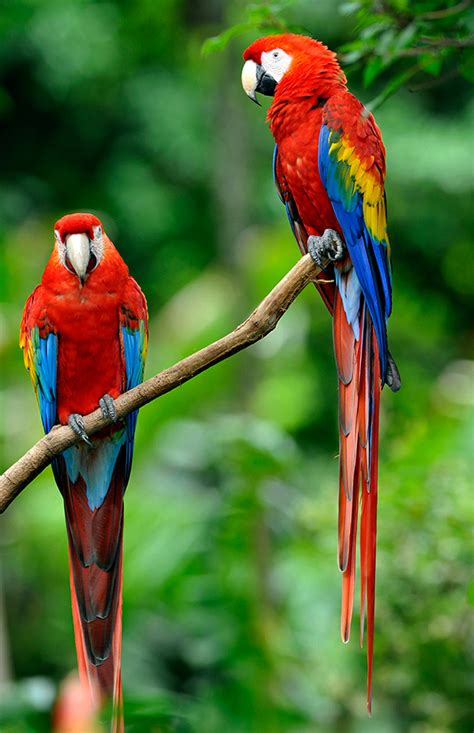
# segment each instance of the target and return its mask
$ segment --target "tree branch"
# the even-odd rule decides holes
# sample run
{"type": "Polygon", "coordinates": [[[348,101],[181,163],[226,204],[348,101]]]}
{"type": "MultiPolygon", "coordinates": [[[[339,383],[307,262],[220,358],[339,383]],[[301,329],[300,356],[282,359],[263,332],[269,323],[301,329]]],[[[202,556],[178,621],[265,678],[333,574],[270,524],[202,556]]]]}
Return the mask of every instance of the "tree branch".
{"type": "Polygon", "coordinates": [[[423,13],[419,18],[426,20],[432,20],[443,19],[451,15],[460,13],[466,9],[470,6],[470,0],[464,0],[456,5],[445,9],[423,13]]]}
{"type": "Polygon", "coordinates": [[[464,38],[460,39],[452,38],[435,38],[422,36],[419,40],[425,45],[419,45],[399,51],[397,56],[404,57],[411,57],[433,53],[441,50],[447,48],[466,49],[474,47],[474,39],[470,38],[464,38]]]}
{"type": "MultiPolygon", "coordinates": [[[[201,372],[251,345],[270,333],[291,304],[310,281],[315,281],[321,271],[309,255],[305,255],[272,290],[244,322],[227,335],[182,360],[120,396],[115,401],[117,417],[122,420],[126,415],[178,387],[201,372]]],[[[0,514],[4,511],[25,487],[59,454],[80,441],[69,425],[55,427],[32,447],[28,452],[0,476],[0,514]]],[[[98,409],[84,417],[85,430],[90,436],[112,423],[104,417],[98,409]]]]}

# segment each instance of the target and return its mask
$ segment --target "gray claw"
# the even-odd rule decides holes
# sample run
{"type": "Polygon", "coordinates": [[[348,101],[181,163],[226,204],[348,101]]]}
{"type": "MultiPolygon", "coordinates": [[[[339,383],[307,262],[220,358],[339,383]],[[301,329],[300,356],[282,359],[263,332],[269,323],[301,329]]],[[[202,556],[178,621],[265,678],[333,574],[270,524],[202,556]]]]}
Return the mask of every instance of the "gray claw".
{"type": "Polygon", "coordinates": [[[326,229],[321,237],[312,235],[308,237],[307,244],[307,248],[312,258],[321,269],[326,269],[330,263],[343,259],[346,249],[344,242],[340,235],[334,230],[330,229],[326,229]]]}
{"type": "Polygon", "coordinates": [[[68,420],[68,424],[77,435],[88,445],[92,448],[92,443],[85,429],[84,421],[82,414],[74,413],[69,416],[68,420]]]}
{"type": "Polygon", "coordinates": [[[99,406],[105,419],[110,419],[113,423],[117,421],[117,417],[114,400],[109,394],[105,394],[99,401],[99,406]]]}

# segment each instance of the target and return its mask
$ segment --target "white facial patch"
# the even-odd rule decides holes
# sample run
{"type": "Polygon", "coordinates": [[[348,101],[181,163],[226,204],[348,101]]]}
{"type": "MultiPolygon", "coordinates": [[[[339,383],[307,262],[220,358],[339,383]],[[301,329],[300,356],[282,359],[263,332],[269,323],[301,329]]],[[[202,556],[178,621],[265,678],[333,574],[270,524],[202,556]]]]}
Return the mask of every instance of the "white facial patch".
{"type": "Polygon", "coordinates": [[[293,58],[281,49],[277,48],[267,52],[262,52],[261,65],[266,72],[278,83],[290,67],[293,58]]]}
{"type": "Polygon", "coordinates": [[[94,237],[90,244],[91,251],[94,255],[98,265],[103,257],[103,251],[104,247],[103,242],[103,231],[101,225],[94,225],[93,228],[94,237]]]}
{"type": "Polygon", "coordinates": [[[65,244],[61,241],[61,236],[58,230],[54,230],[54,234],[60,260],[65,267],[66,255],[66,248],[65,244]]]}
{"type": "Polygon", "coordinates": [[[96,225],[92,227],[94,236],[93,240],[89,240],[86,234],[79,234],[67,235],[64,243],[58,230],[54,231],[58,253],[61,262],[66,269],[70,269],[66,260],[68,258],[70,264],[72,264],[74,270],[79,277],[85,277],[89,263],[90,253],[94,255],[96,262],[90,271],[95,269],[102,259],[104,250],[103,235],[103,231],[101,225],[96,225]]]}

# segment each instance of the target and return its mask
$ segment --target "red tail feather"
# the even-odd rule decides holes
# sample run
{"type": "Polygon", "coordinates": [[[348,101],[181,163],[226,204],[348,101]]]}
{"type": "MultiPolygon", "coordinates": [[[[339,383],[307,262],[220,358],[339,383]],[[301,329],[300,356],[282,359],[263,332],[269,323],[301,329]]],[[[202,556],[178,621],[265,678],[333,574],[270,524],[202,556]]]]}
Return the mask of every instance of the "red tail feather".
{"type": "MultiPolygon", "coordinates": [[[[348,554],[347,563],[343,571],[342,582],[341,624],[341,634],[342,638],[345,643],[349,641],[352,616],[354,593],[356,561],[356,544],[360,477],[359,458],[357,460],[355,474],[353,498],[351,502],[346,501],[345,512],[350,514],[350,531],[349,536],[346,542],[348,547],[348,554]]],[[[346,496],[341,486],[340,491],[344,497],[346,496]]]]}
{"type": "Polygon", "coordinates": [[[341,635],[344,642],[349,640],[353,606],[356,563],[356,551],[359,496],[361,504],[360,518],[361,606],[361,645],[363,641],[363,633],[366,617],[367,621],[367,655],[368,663],[367,704],[370,713],[372,690],[372,667],[374,632],[376,551],[376,526],[377,506],[379,413],[381,384],[380,363],[377,343],[370,318],[364,307],[360,319],[360,338],[355,340],[351,327],[347,321],[340,294],[336,291],[333,323],[335,352],[339,381],[340,482],[339,496],[338,559],[342,574],[341,635]]]}
{"type": "Polygon", "coordinates": [[[120,547],[120,584],[118,594],[118,605],[116,622],[113,634],[112,653],[108,660],[98,667],[92,664],[88,658],[74,583],[70,558],[70,581],[72,610],[75,641],[79,673],[82,686],[88,693],[93,702],[94,709],[99,710],[105,698],[113,697],[113,717],[111,723],[111,733],[124,733],[123,702],[121,678],[122,588],[121,570],[122,560],[122,547],[120,547]]]}
{"type": "Polygon", "coordinates": [[[96,711],[110,698],[113,702],[113,718],[111,724],[111,733],[122,733],[124,729],[121,678],[122,558],[123,516],[123,456],[118,457],[106,497],[99,508],[91,510],[87,502],[86,488],[82,476],[73,484],[68,478],[63,459],[59,462],[56,472],[64,499],[69,546],[70,579],[75,641],[81,682],[93,701],[96,711]]]}

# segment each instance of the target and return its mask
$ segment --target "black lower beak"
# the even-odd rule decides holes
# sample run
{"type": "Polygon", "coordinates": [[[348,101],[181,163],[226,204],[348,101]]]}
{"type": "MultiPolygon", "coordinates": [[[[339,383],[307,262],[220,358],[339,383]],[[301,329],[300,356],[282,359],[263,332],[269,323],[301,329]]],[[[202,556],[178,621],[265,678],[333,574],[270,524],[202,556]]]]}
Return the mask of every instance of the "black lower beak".
{"type": "Polygon", "coordinates": [[[258,64],[256,71],[257,85],[255,91],[268,96],[272,96],[274,95],[277,84],[276,80],[269,74],[264,70],[262,66],[258,64]]]}

